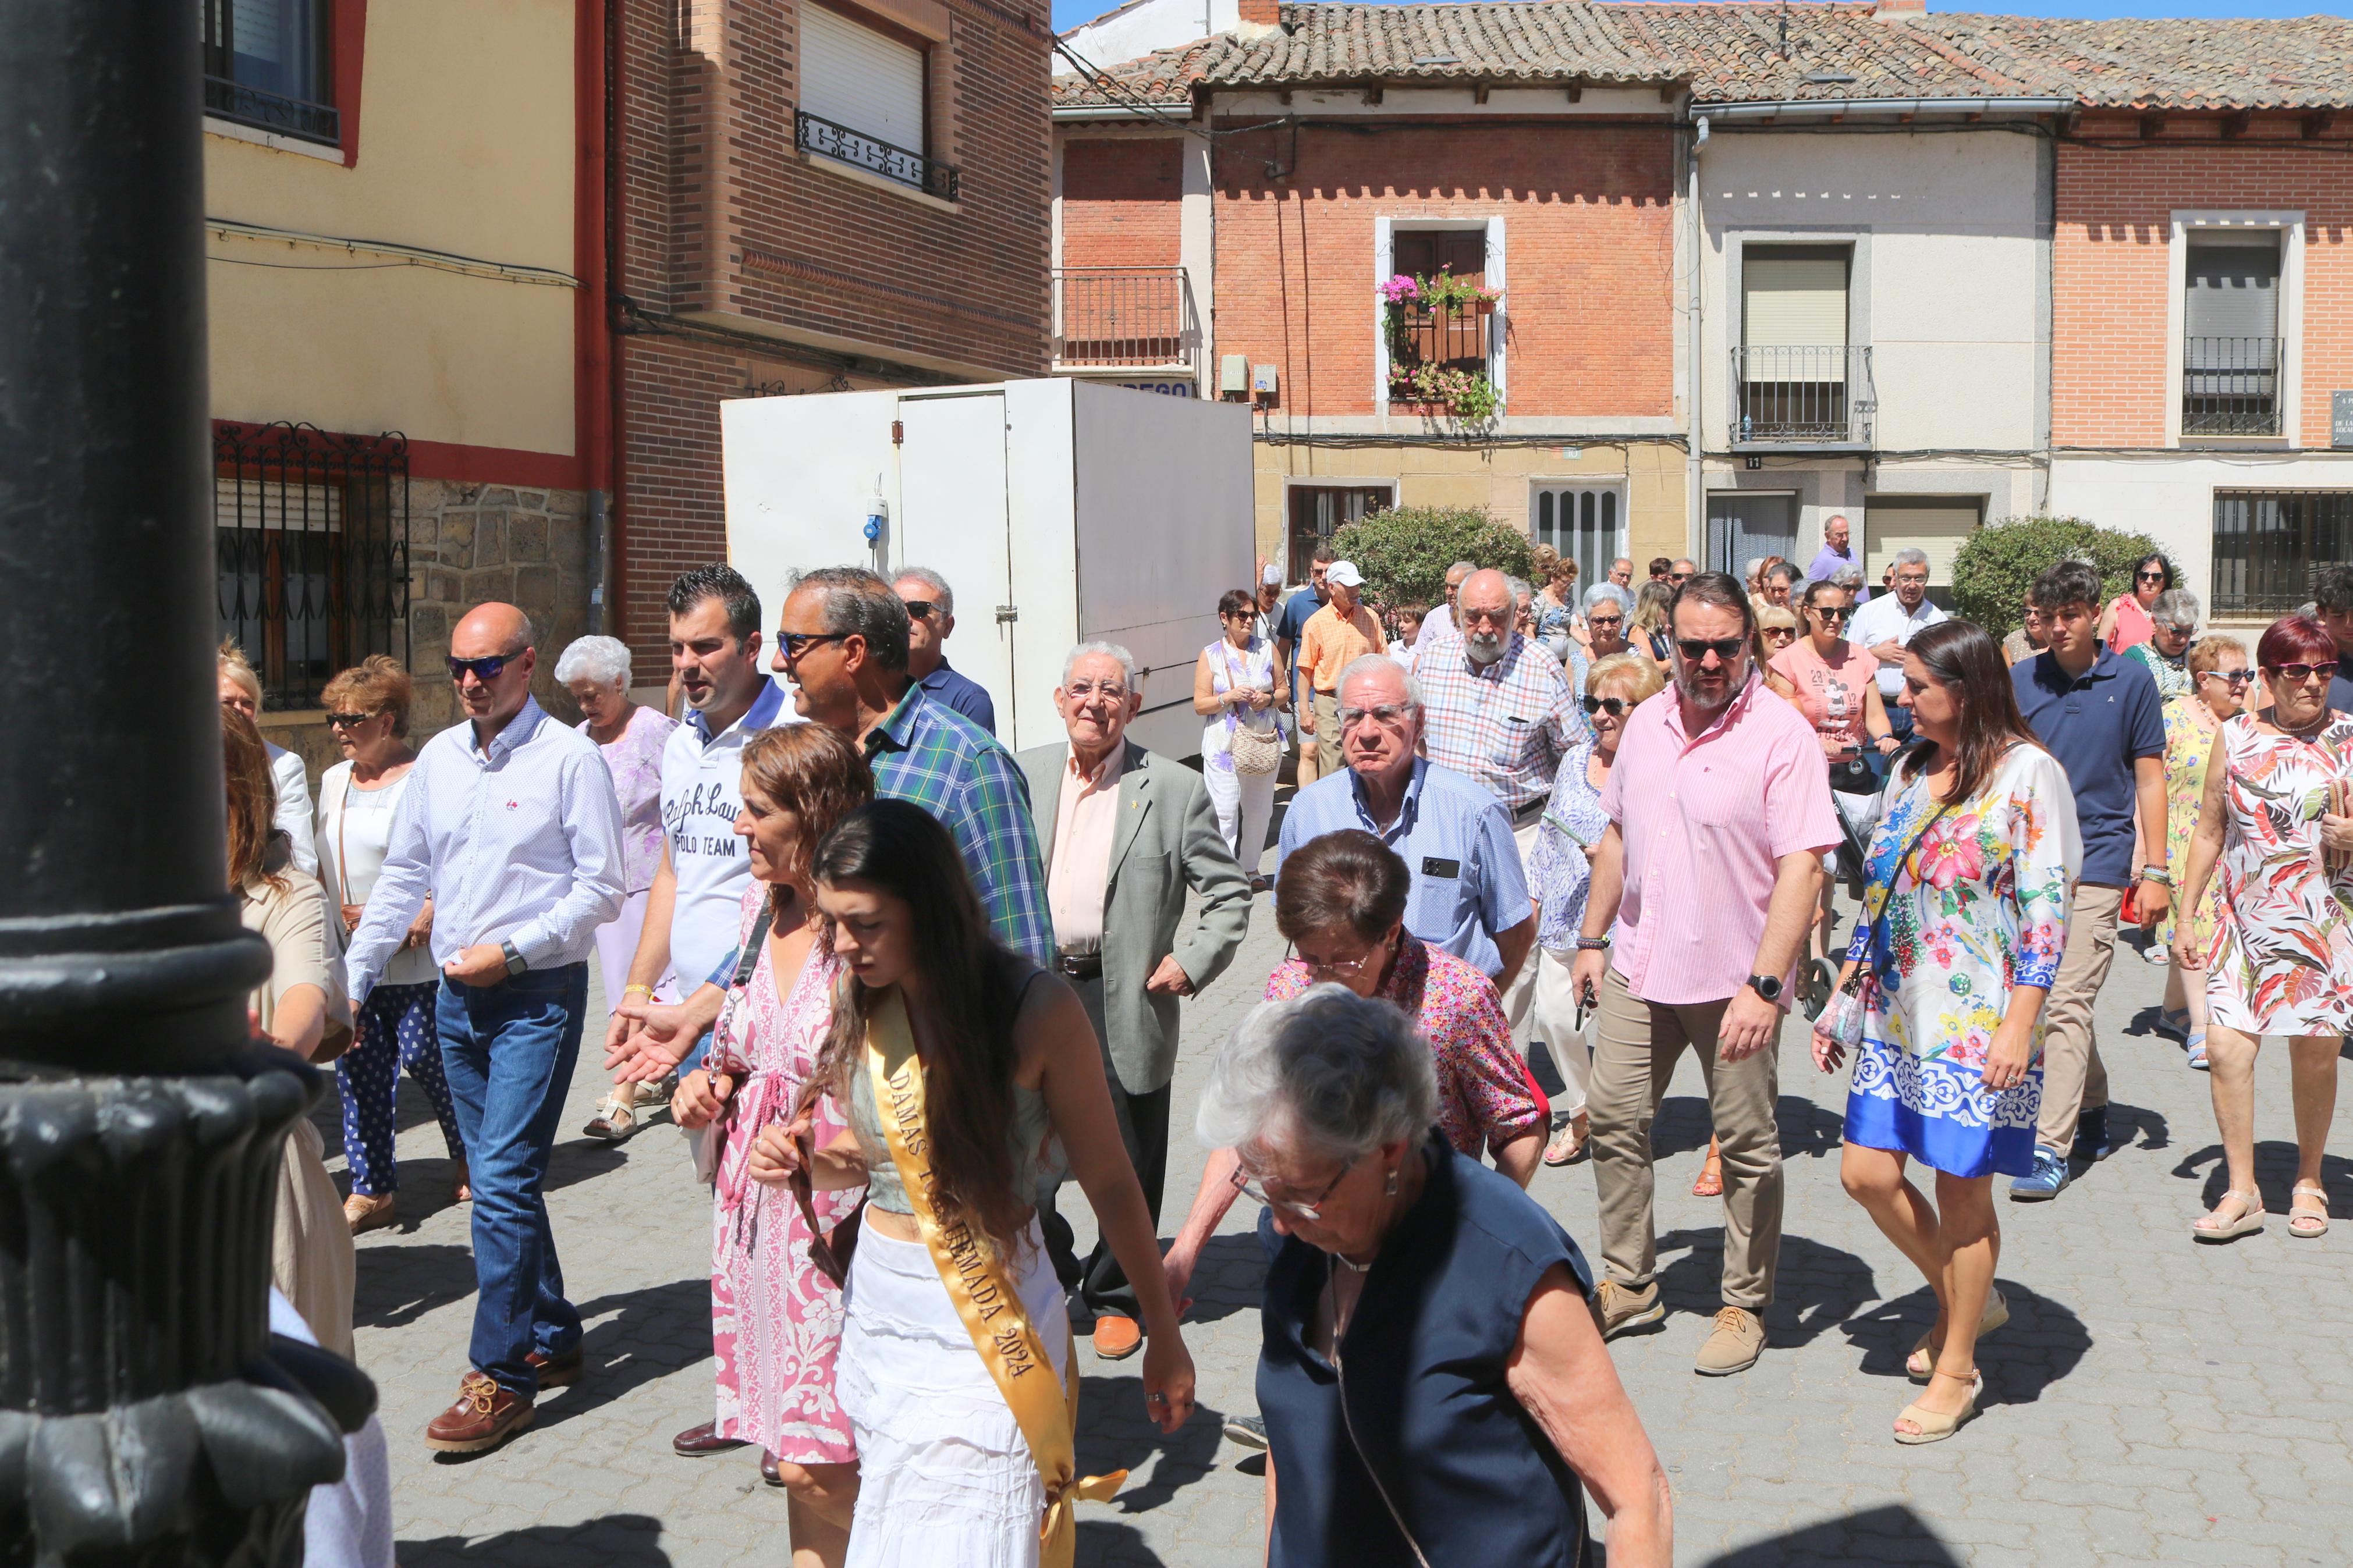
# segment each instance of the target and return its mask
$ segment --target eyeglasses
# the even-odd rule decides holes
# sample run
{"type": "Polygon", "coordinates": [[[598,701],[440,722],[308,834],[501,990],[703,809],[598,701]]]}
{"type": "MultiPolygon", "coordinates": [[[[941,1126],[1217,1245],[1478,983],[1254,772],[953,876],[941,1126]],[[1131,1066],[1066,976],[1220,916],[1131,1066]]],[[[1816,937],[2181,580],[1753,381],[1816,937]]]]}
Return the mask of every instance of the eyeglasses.
{"type": "Polygon", "coordinates": [[[1369,720],[1384,728],[1395,728],[1402,722],[1406,715],[1415,710],[1409,704],[1382,704],[1365,709],[1343,707],[1337,710],[1342,731],[1355,728],[1369,720]]]}
{"type": "Polygon", "coordinates": [[[1071,683],[1063,688],[1065,694],[1073,700],[1086,700],[1099,694],[1107,700],[1115,702],[1124,700],[1128,694],[1128,689],[1123,683],[1115,681],[1096,682],[1082,680],[1071,683]]]}
{"type": "Polygon", "coordinates": [[[928,620],[939,611],[939,605],[934,601],[915,599],[902,601],[911,619],[928,620]]]}
{"type": "Polygon", "coordinates": [[[1628,705],[1624,700],[1613,697],[1598,697],[1588,695],[1581,700],[1585,711],[1588,714],[1605,711],[1614,718],[1621,716],[1628,705]]]}
{"type": "Polygon", "coordinates": [[[1928,581],[1928,574],[1925,572],[1902,572],[1894,574],[1893,580],[1897,583],[1911,585],[1925,585],[1928,581]]]}
{"type": "Polygon", "coordinates": [[[2251,669],[2227,670],[2215,669],[2202,672],[2202,678],[2218,679],[2226,682],[2234,689],[2242,689],[2251,683],[2253,674],[2251,669]]]}
{"type": "Polygon", "coordinates": [[[788,666],[794,664],[811,647],[818,645],[841,641],[852,634],[829,632],[813,634],[786,632],[780,629],[777,634],[777,644],[783,652],[788,666]]]}
{"type": "Polygon", "coordinates": [[[1319,960],[1301,955],[1301,962],[1313,978],[1318,981],[1352,979],[1362,975],[1368,967],[1385,959],[1385,942],[1352,959],[1332,960],[1319,960]]]}
{"type": "Polygon", "coordinates": [[[366,723],[378,715],[371,713],[340,712],[330,712],[325,715],[326,722],[332,728],[352,728],[366,723]]]}
{"type": "Polygon", "coordinates": [[[1728,663],[1736,658],[1745,645],[1745,638],[1736,637],[1718,639],[1674,639],[1674,645],[1685,662],[1700,663],[1706,654],[1713,651],[1720,662],[1728,663]]]}
{"type": "Polygon", "coordinates": [[[2264,667],[2270,673],[2284,678],[2289,683],[2300,683],[2316,675],[2323,680],[2334,680],[2340,667],[2338,661],[2332,660],[2317,663],[2298,662],[2264,667]]]}
{"type": "Polygon", "coordinates": [[[499,677],[508,664],[520,655],[500,655],[470,659],[449,657],[446,660],[451,680],[456,683],[470,671],[478,681],[486,683],[499,677]]]}
{"type": "Polygon", "coordinates": [[[1311,1197],[1303,1201],[1271,1196],[1238,1165],[1229,1179],[1239,1194],[1262,1205],[1314,1222],[1322,1220],[1321,1206],[1350,1172],[1356,1161],[1352,1159],[1321,1189],[1311,1197]]]}
{"type": "Polygon", "coordinates": [[[1810,606],[1807,612],[1822,620],[1844,623],[1850,616],[1852,612],[1849,608],[1837,606],[1810,606]]]}

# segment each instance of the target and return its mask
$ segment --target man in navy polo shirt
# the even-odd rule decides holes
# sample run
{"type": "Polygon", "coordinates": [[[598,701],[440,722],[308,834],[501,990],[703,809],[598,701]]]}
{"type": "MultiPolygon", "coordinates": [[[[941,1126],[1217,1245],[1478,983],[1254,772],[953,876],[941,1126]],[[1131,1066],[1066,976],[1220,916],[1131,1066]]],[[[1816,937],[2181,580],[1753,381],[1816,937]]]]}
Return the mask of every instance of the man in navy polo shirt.
{"type": "Polygon", "coordinates": [[[2315,609],[2317,617],[2337,644],[2339,669],[2331,683],[2330,708],[2341,711],[2353,711],[2353,565],[2340,564],[2321,569],[2315,581],[2315,609]]]}
{"type": "Polygon", "coordinates": [[[908,672],[930,698],[960,713],[993,735],[997,734],[993,700],[985,688],[949,667],[942,646],[955,627],[953,590],[941,574],[923,566],[902,566],[892,587],[907,609],[910,622],[908,672]]]}
{"type": "Polygon", "coordinates": [[[2019,704],[2030,727],[2066,770],[2075,798],[2084,852],[2063,960],[2045,1005],[2044,1071],[2034,1170],[2011,1181],[2013,1201],[2048,1201],[2072,1180],[2071,1158],[2094,1163],[2112,1152],[2107,1123],[2108,1084],[2094,1031],[2094,1005],[2113,958],[2121,904],[2129,885],[2144,927],[2163,917],[2171,889],[2162,860],[2166,817],[2161,699],[2147,667],[2110,652],[2095,635],[2103,585],[2096,570],[2083,562],[2063,561],[2040,574],[2031,595],[2049,636],[2044,652],[2010,668],[2019,704]],[[2136,845],[2147,847],[2136,868],[2136,845]]]}

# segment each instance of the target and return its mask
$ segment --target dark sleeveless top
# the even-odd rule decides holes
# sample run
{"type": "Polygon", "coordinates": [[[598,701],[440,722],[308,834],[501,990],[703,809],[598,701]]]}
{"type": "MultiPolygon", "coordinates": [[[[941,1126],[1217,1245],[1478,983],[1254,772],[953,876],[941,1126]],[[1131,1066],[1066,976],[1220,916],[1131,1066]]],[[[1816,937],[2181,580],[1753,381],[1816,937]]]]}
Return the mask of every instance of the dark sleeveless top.
{"type": "Polygon", "coordinates": [[[1582,1568],[1588,1561],[1581,1483],[1506,1385],[1504,1371],[1537,1280],[1554,1265],[1567,1262],[1577,1287],[1590,1295],[1590,1272],[1575,1244],[1550,1215],[1507,1177],[1456,1152],[1434,1133],[1424,1151],[1430,1172],[1420,1198],[1390,1233],[1367,1276],[1343,1342],[1339,1369],[1307,1345],[1318,1298],[1333,1267],[1328,1255],[1293,1237],[1283,1238],[1267,1273],[1257,1394],[1279,1481],[1269,1558],[1270,1568],[1409,1568],[1493,1563],[1522,1568],[1582,1568]]]}

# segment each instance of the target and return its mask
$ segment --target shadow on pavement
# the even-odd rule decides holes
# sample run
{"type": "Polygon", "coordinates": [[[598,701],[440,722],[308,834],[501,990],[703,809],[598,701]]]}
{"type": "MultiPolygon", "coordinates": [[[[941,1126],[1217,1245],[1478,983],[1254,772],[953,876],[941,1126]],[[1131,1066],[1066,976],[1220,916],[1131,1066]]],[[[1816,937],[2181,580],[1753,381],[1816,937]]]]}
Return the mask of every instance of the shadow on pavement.
{"type": "MultiPolygon", "coordinates": [[[[1205,1478],[1214,1467],[1221,1441],[1222,1410],[1198,1403],[1191,1418],[1174,1435],[1163,1435],[1148,1417],[1140,1376],[1082,1375],[1076,1448],[1079,1473],[1098,1475],[1124,1468],[1133,1474],[1110,1508],[1129,1514],[1145,1512],[1170,1500],[1179,1489],[1205,1478]]],[[[1103,1510],[1090,1507],[1086,1512],[1100,1517],[1103,1510]]]]}
{"type": "Polygon", "coordinates": [[[1263,1248],[1256,1233],[1230,1233],[1213,1236],[1204,1244],[1187,1289],[1194,1300],[1184,1320],[1187,1323],[1209,1323],[1244,1311],[1256,1311],[1261,1308],[1266,1260],[1263,1248]]]}
{"type": "Polygon", "coordinates": [[[2112,1101],[2108,1108],[2110,1139],[2116,1152],[2120,1152],[2137,1144],[2146,1150],[2158,1151],[2170,1147],[2169,1122],[2167,1117],[2158,1110],[2112,1101]]]}
{"type": "MultiPolygon", "coordinates": [[[[1781,1242],[1774,1302],[1765,1311],[1769,1344],[1781,1349],[1805,1344],[1845,1321],[1862,1304],[1878,1299],[1872,1267],[1852,1253],[1786,1231],[1781,1242]]],[[[1675,1230],[1659,1237],[1660,1256],[1683,1253],[1659,1269],[1656,1278],[1664,1300],[1672,1310],[1711,1317],[1722,1304],[1722,1231],[1713,1228],[1675,1230]]]]}
{"type": "Polygon", "coordinates": [[[1874,1563],[1896,1561],[1926,1568],[1962,1568],[1963,1559],[1941,1540],[1927,1522],[1907,1506],[1890,1505],[1814,1524],[1707,1559],[1705,1568],[1814,1568],[1818,1565],[1874,1563]]]}
{"type": "Polygon", "coordinates": [[[613,1514],[575,1525],[531,1527],[476,1540],[459,1536],[398,1542],[395,1558],[400,1568],[470,1568],[483,1563],[530,1564],[592,1560],[613,1568],[667,1568],[671,1560],[659,1544],[662,1530],[659,1520],[638,1514],[613,1514]]]}
{"type": "Polygon", "coordinates": [[[1082,1519],[1078,1524],[1074,1562],[1077,1568],[1160,1568],[1165,1562],[1145,1542],[1141,1532],[1130,1525],[1097,1519],[1082,1519]]]}
{"type": "Polygon", "coordinates": [[[581,1380],[567,1389],[554,1391],[539,1401],[536,1426],[541,1428],[558,1426],[606,1405],[642,1385],[711,1358],[711,1284],[705,1275],[577,1304],[583,1319],[590,1321],[609,1311],[615,1316],[590,1328],[584,1338],[585,1366],[581,1380]]]}
{"type": "MultiPolygon", "coordinates": [[[[2035,1404],[2043,1390],[2069,1376],[2091,1348],[2090,1333],[2073,1310],[2011,1279],[1997,1278],[1997,1285],[2010,1308],[2010,1322],[1978,1342],[1977,1359],[1984,1376],[1986,1405],[2035,1404]]],[[[1860,1370],[1870,1376],[1904,1377],[1904,1361],[1935,1320],[1936,1308],[1933,1295],[1924,1282],[1916,1289],[1849,1318],[1841,1326],[1849,1340],[1863,1353],[1860,1370]]]]}
{"type": "MultiPolygon", "coordinates": [[[[2253,1145],[2255,1183],[2268,1214],[2284,1228],[2297,1168],[2297,1149],[2293,1140],[2263,1140],[2253,1145]]],[[[2211,1209],[2229,1186],[2221,1146],[2216,1142],[2186,1155],[2170,1173],[2178,1177],[2193,1180],[2201,1167],[2207,1168],[2200,1199],[2204,1208],[2211,1209]]],[[[2324,1152],[2321,1176],[2332,1215],[2353,1213],[2353,1160],[2324,1152]]],[[[2186,1214],[2181,1222],[2185,1231],[2197,1215],[2186,1214]]],[[[2186,1244],[2197,1245],[2185,1236],[2186,1244]]]]}
{"type": "Polygon", "coordinates": [[[431,1310],[474,1294],[477,1285],[472,1252],[470,1246],[448,1244],[363,1244],[355,1251],[354,1327],[390,1330],[406,1327],[431,1310]]]}

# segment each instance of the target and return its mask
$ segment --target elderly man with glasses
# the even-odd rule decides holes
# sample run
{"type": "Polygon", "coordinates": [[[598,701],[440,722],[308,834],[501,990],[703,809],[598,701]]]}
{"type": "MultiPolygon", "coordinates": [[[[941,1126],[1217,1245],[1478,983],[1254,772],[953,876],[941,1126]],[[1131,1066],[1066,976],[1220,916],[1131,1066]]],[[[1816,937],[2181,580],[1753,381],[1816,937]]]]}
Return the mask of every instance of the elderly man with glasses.
{"type": "MultiPolygon", "coordinates": [[[[1247,931],[1251,895],[1248,879],[1225,843],[1202,775],[1127,740],[1127,729],[1144,701],[1141,677],[1132,653],[1114,643],[1089,642],[1071,649],[1053,700],[1067,728],[1067,742],[1019,753],[1045,856],[1060,972],[1077,992],[1095,1026],[1119,1131],[1155,1224],[1160,1216],[1166,1170],[1173,1076],[1179,1041],[1179,998],[1195,995],[1226,969],[1247,931]],[[1182,934],[1188,889],[1199,896],[1200,905],[1182,934]]],[[[1101,1240],[1082,1261],[1050,1184],[1038,1199],[1046,1243],[1065,1289],[1075,1289],[1093,1318],[1094,1350],[1105,1359],[1124,1359],[1142,1346],[1135,1289],[1101,1240]]]]}
{"type": "Polygon", "coordinates": [[[480,605],[452,629],[448,664],[467,721],[440,731],[422,747],[392,828],[384,865],[345,953],[345,988],[355,1008],[364,1003],[427,897],[433,900],[432,956],[443,973],[435,1013],[445,1073],[470,1165],[473,1247],[478,1289],[468,1371],[455,1404],[427,1426],[425,1442],[435,1450],[470,1454],[496,1447],[530,1424],[538,1390],[575,1381],[582,1373],[581,1315],[566,1300],[542,1189],[581,1038],[596,930],[617,915],[625,902],[617,800],[603,758],[589,737],[551,719],[529,694],[536,657],[529,617],[511,604],[480,605]]]}
{"type": "Polygon", "coordinates": [[[1926,552],[1913,547],[1897,551],[1889,566],[1892,592],[1866,599],[1860,591],[1848,635],[1879,661],[1876,682],[1898,742],[1910,741],[1914,728],[1910,710],[1896,702],[1903,687],[1902,670],[1905,646],[1921,631],[1947,618],[1945,611],[1927,598],[1930,569],[1926,552]]]}
{"type": "Polygon", "coordinates": [[[997,727],[993,701],[986,689],[951,668],[944,658],[944,644],[955,628],[954,592],[941,574],[925,567],[913,565],[901,567],[892,586],[906,607],[910,621],[908,672],[931,699],[960,713],[994,736],[997,727]]]}

